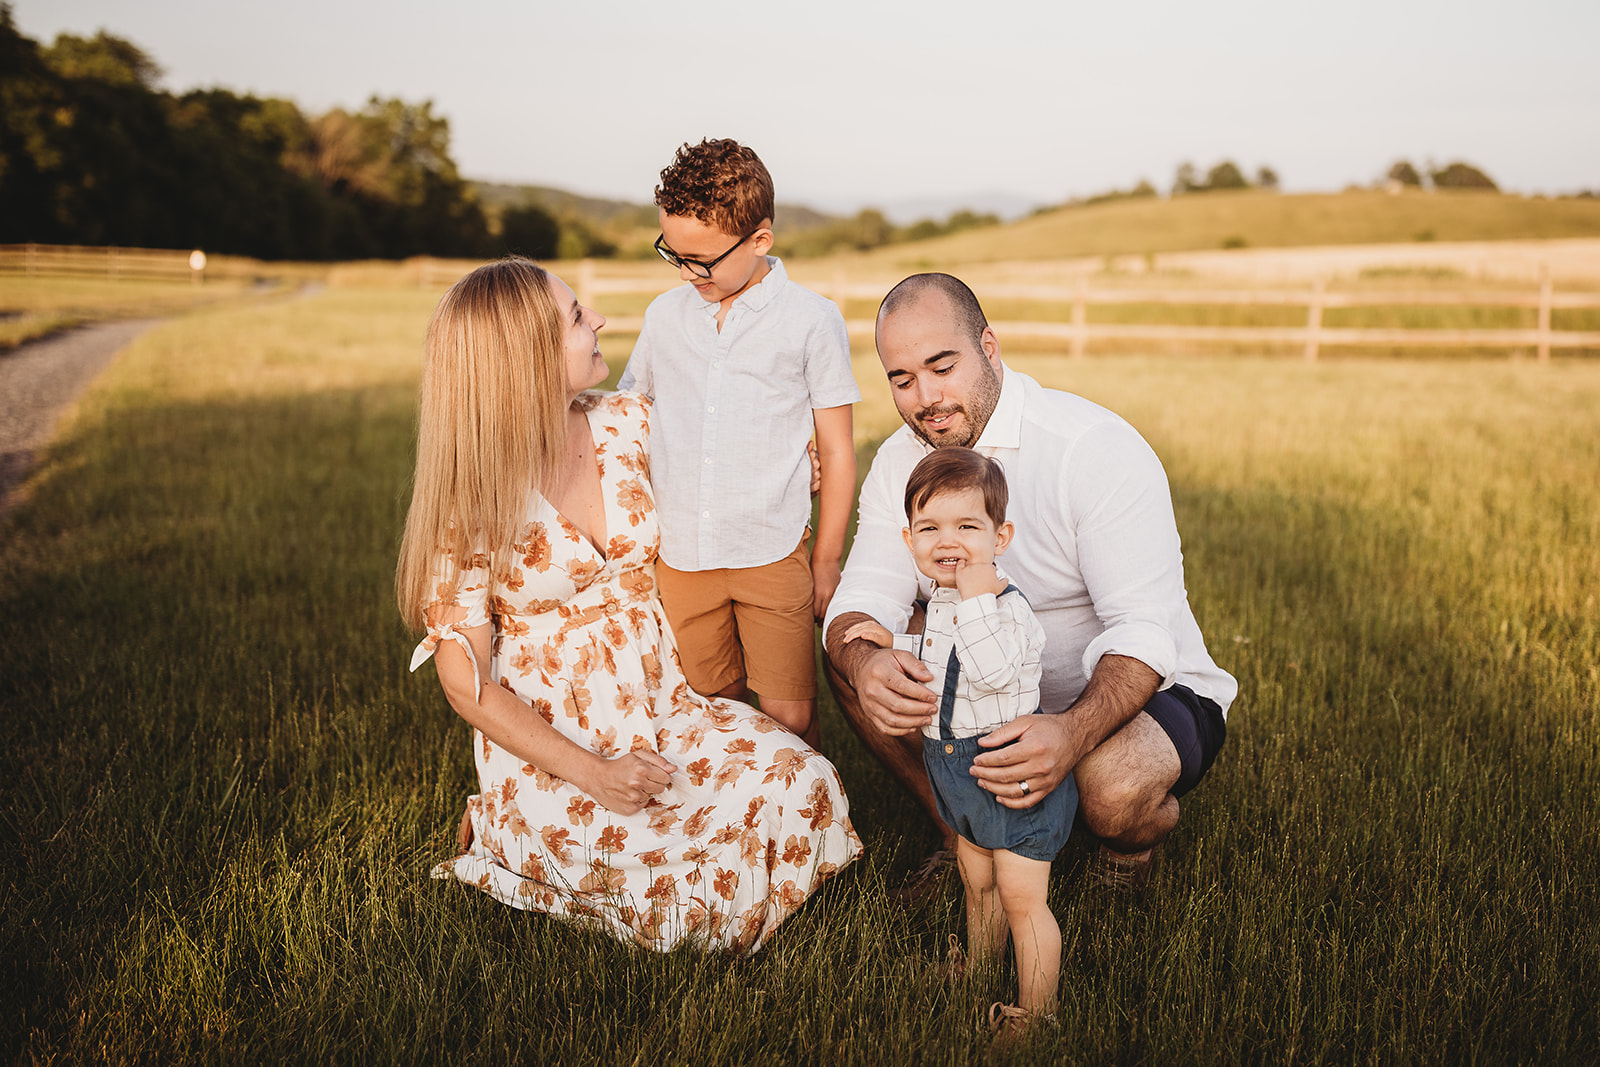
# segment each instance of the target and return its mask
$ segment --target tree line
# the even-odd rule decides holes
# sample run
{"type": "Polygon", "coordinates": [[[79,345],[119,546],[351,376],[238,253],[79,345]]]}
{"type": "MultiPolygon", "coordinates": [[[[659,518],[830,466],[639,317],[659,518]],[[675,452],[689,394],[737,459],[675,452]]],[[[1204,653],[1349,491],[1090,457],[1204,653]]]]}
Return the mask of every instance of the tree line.
{"type": "Polygon", "coordinates": [[[551,257],[561,236],[559,223],[536,207],[517,212],[506,235],[489,219],[451,158],[449,122],[426,103],[371,97],[363,108],[306,115],[291,101],[211,88],[175,94],[160,90],[158,64],[135,44],[102,31],[91,38],[62,34],[46,47],[17,31],[9,4],[0,4],[0,241],[189,248],[267,258],[322,260],[416,255],[491,256],[510,250],[551,257]]]}

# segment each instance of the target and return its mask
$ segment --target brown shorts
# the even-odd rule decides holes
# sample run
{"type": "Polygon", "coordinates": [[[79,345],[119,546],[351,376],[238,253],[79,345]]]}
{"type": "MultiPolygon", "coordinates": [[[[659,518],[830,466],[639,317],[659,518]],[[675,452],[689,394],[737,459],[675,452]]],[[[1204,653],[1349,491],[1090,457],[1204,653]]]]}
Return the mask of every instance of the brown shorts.
{"type": "Polygon", "coordinates": [[[661,599],[673,630],[686,680],[695,691],[711,695],[743,679],[756,695],[777,700],[814,699],[817,692],[814,637],[813,588],[808,551],[809,533],[791,554],[775,562],[755,567],[681,572],[658,560],[657,579],[661,599]]]}

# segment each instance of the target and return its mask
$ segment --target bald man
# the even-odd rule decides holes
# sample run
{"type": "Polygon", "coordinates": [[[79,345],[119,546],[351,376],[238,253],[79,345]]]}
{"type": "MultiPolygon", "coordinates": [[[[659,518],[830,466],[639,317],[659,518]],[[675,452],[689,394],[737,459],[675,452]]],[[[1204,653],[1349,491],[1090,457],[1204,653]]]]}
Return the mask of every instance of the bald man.
{"type": "MultiPolygon", "coordinates": [[[[1121,417],[1078,396],[1048,389],[1002,363],[1000,344],[970,289],[949,274],[917,274],[898,284],[883,301],[876,324],[877,349],[904,426],[882,444],[861,491],[858,532],[825,624],[828,679],[854,730],[942,828],[921,758],[920,732],[938,713],[939,697],[924,684],[933,676],[913,653],[843,637],[852,625],[872,618],[892,632],[906,631],[923,590],[902,536],[904,488],[911,469],[933,448],[970,447],[1001,462],[1009,481],[1015,537],[1005,557],[1005,571],[1029,600],[1046,633],[1040,714],[1026,715],[988,734],[972,773],[1001,806],[1020,809],[1036,805],[1072,773],[1078,789],[1083,823],[1103,843],[1092,864],[1093,877],[1112,888],[1135,889],[1148,877],[1154,848],[1178,823],[1181,797],[1207,772],[1225,738],[1227,710],[1238,684],[1212,661],[1186,598],[1180,545],[1164,470],[1145,440],[1121,417]]],[[[929,859],[928,874],[949,866],[947,849],[929,859]]]]}

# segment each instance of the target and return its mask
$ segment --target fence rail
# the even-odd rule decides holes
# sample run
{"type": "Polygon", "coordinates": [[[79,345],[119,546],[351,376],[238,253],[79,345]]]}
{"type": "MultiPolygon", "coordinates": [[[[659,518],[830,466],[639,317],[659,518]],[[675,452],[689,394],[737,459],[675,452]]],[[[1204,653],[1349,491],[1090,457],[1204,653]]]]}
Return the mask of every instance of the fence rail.
{"type": "MultiPolygon", "coordinates": [[[[1009,284],[983,287],[983,300],[1022,300],[1062,305],[1071,315],[1067,321],[998,321],[993,324],[1002,337],[1066,340],[1071,356],[1086,356],[1091,341],[1155,341],[1167,343],[1232,343],[1303,346],[1304,359],[1315,363],[1323,347],[1534,348],[1540,361],[1548,361],[1552,349],[1600,348],[1600,331],[1553,329],[1552,310],[1600,309],[1600,293],[1556,292],[1547,275],[1537,290],[1430,291],[1391,289],[1331,290],[1324,284],[1305,289],[1171,289],[1009,284]],[[1324,310],[1366,307],[1533,308],[1537,313],[1533,329],[1330,327],[1322,325],[1324,310]],[[1088,322],[1088,307],[1121,305],[1305,307],[1304,326],[1215,326],[1088,322]]],[[[589,305],[598,295],[659,293],[672,286],[671,280],[600,276],[591,260],[579,264],[577,289],[580,300],[589,305]]],[[[850,281],[844,273],[837,270],[827,283],[812,285],[846,309],[848,300],[879,300],[893,283],[850,281]]],[[[638,330],[643,320],[636,316],[610,318],[613,329],[638,330]]],[[[853,334],[872,333],[871,319],[848,319],[846,324],[853,334]]]]}
{"type": "Polygon", "coordinates": [[[46,245],[30,244],[0,245],[0,275],[23,275],[109,278],[113,280],[132,279],[201,281],[206,271],[206,256],[191,250],[46,245]]]}

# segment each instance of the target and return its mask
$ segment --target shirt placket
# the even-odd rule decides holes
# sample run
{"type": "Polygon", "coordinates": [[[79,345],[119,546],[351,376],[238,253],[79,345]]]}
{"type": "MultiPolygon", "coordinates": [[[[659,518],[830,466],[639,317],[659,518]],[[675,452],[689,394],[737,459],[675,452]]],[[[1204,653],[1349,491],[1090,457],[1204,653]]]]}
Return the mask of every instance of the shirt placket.
{"type": "Polygon", "coordinates": [[[702,564],[716,558],[717,529],[712,521],[713,515],[718,514],[716,453],[720,421],[728,410],[728,387],[729,357],[735,320],[739,310],[735,307],[728,310],[721,332],[717,330],[715,316],[706,315],[706,324],[710,334],[704,384],[706,408],[703,414],[700,446],[699,511],[697,553],[702,564]]]}

